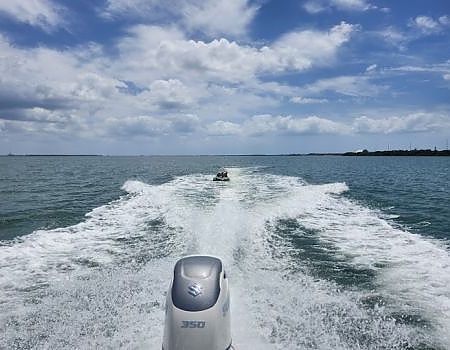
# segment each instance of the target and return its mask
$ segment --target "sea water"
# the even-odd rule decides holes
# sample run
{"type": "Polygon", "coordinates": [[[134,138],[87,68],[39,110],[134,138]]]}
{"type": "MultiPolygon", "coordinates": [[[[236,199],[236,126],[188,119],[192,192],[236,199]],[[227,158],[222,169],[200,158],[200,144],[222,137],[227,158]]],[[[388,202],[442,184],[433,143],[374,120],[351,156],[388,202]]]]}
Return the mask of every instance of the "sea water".
{"type": "Polygon", "coordinates": [[[450,158],[421,157],[257,156],[227,157],[198,156],[194,157],[0,157],[0,348],[15,349],[43,348],[54,349],[93,348],[160,349],[164,322],[164,302],[175,262],[181,257],[190,254],[212,254],[223,259],[230,280],[233,343],[240,349],[450,349],[450,158]],[[211,181],[216,171],[225,166],[232,181],[225,183],[211,181]]]}

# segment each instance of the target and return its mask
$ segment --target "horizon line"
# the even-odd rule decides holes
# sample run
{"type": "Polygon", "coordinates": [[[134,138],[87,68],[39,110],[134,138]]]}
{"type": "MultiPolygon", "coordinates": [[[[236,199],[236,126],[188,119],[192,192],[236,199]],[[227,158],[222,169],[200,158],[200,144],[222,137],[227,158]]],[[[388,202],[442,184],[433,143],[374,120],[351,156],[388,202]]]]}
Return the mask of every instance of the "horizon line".
{"type": "Polygon", "coordinates": [[[0,155],[0,157],[14,156],[23,157],[48,157],[52,156],[71,157],[148,157],[152,156],[157,157],[170,157],[168,156],[178,157],[213,156],[313,156],[315,155],[324,156],[328,155],[333,156],[338,156],[346,154],[386,153],[402,152],[406,153],[429,152],[448,152],[448,149],[441,149],[439,150],[435,148],[434,150],[430,149],[413,149],[405,150],[401,149],[391,150],[384,150],[368,151],[367,149],[354,151],[336,152],[319,152],[297,153],[276,153],[272,154],[268,153],[252,153],[244,154],[246,153],[236,154],[36,154],[17,154],[10,152],[9,153],[0,155]]]}

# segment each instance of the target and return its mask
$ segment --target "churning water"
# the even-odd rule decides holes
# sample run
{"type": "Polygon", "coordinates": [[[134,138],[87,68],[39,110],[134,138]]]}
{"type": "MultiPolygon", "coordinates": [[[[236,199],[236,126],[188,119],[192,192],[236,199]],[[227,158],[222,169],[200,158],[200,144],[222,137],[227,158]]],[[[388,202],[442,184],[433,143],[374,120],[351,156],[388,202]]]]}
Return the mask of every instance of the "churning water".
{"type": "MultiPolygon", "coordinates": [[[[423,214],[427,220],[401,221],[408,210],[400,199],[390,200],[387,189],[382,197],[363,193],[376,186],[375,181],[365,187],[354,174],[351,179],[337,176],[312,180],[311,172],[305,174],[286,163],[268,166],[257,159],[246,165],[228,162],[229,183],[211,182],[214,170],[207,167],[172,171],[178,175],[168,176],[172,165],[162,165],[147,178],[143,175],[145,167],[135,174],[122,173],[113,180],[106,181],[108,171],[83,185],[78,183],[81,175],[60,180],[61,188],[67,182],[66,196],[38,198],[35,211],[13,198],[20,198],[25,203],[37,185],[24,194],[24,186],[9,192],[2,188],[13,202],[2,205],[2,229],[4,235],[0,247],[0,348],[22,349],[27,348],[115,348],[160,349],[164,318],[164,301],[176,259],[189,254],[212,254],[222,259],[230,279],[233,341],[237,349],[450,349],[450,255],[445,226],[441,225],[435,236],[428,231],[443,217],[423,214]],[[32,222],[39,222],[40,213],[56,213],[59,209],[65,212],[64,219],[55,218],[36,229],[32,222]],[[121,177],[127,177],[118,188],[112,190],[121,177]],[[97,198],[81,204],[82,196],[97,198]],[[50,209],[44,203],[54,203],[50,209]]],[[[449,189],[444,177],[441,189],[444,194],[449,189]]],[[[411,203],[411,211],[416,210],[417,203],[411,203]]],[[[329,168],[337,166],[334,157],[329,168]]],[[[4,180],[12,182],[10,174],[4,180]]]]}

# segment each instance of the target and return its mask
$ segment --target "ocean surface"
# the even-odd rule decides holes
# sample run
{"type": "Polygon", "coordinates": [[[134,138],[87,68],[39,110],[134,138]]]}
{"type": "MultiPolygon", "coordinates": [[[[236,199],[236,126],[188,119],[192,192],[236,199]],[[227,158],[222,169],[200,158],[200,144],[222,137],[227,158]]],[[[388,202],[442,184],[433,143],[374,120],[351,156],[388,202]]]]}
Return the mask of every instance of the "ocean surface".
{"type": "Polygon", "coordinates": [[[450,349],[450,157],[442,157],[232,156],[164,157],[44,157],[0,157],[0,349],[7,349],[160,349],[164,322],[164,301],[177,258],[190,254],[211,254],[222,258],[230,280],[233,341],[237,350],[270,349],[450,349]],[[210,181],[220,167],[227,167],[231,180],[228,184],[210,181]]]}

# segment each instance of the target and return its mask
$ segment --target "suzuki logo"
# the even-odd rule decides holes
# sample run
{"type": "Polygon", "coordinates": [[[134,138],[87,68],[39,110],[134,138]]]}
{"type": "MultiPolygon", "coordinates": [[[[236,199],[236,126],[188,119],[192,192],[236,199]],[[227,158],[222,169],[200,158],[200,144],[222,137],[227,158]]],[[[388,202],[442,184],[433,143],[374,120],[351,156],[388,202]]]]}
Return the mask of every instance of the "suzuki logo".
{"type": "Polygon", "coordinates": [[[188,287],[188,293],[194,297],[196,297],[201,294],[202,294],[203,288],[200,284],[196,283],[194,283],[188,287]]]}

